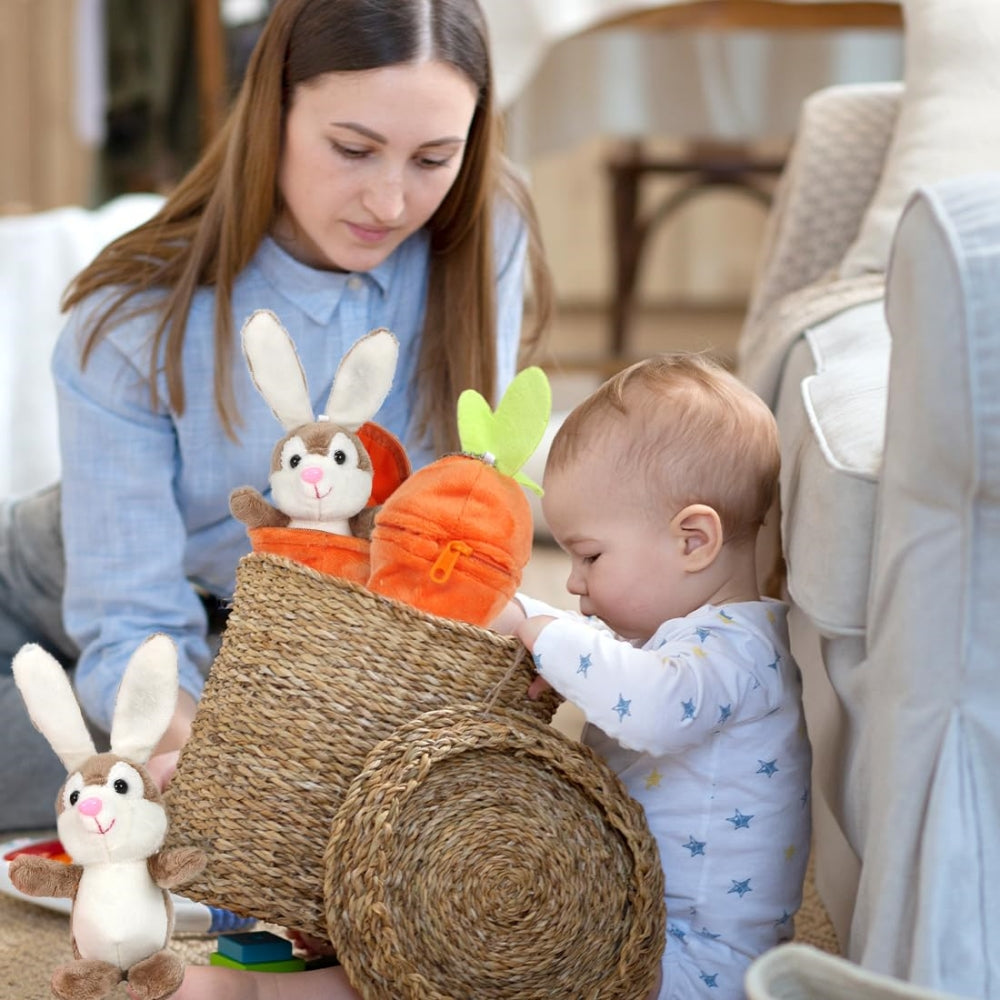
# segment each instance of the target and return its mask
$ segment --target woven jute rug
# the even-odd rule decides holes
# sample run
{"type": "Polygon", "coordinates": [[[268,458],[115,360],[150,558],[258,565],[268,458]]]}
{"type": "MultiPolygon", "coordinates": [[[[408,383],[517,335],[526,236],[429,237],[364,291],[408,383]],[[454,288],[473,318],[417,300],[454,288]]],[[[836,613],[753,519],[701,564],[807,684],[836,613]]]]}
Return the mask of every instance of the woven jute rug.
{"type": "MultiPolygon", "coordinates": [[[[71,958],[67,916],[0,894],[0,999],[5,1000],[50,1000],[49,979],[56,965],[71,958]]],[[[814,886],[810,867],[807,876],[803,905],[796,918],[796,940],[835,954],[839,952],[835,934],[814,886]]],[[[177,936],[171,947],[188,964],[207,964],[209,955],[215,950],[214,938],[177,936]]],[[[113,993],[114,1000],[127,1000],[128,994],[123,986],[113,993]]]]}

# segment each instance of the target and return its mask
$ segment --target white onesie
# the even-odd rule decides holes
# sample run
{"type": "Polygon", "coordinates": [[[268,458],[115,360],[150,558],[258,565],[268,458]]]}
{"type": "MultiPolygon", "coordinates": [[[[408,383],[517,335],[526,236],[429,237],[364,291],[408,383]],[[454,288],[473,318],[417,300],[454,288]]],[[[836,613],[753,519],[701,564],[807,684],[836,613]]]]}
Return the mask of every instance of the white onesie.
{"type": "Polygon", "coordinates": [[[579,707],[588,721],[583,740],[605,759],[643,808],[659,849],[666,885],[667,935],[660,1000],[697,997],[742,999],[744,971],[756,955],[792,937],[810,844],[810,750],[802,711],[800,674],[788,650],[786,605],[770,600],[703,607],[684,618],[665,622],[641,649],[611,634],[601,622],[558,610],[518,594],[527,615],[552,614],[558,618],[540,633],[534,651],[537,671],[565,697],[579,707]]]}

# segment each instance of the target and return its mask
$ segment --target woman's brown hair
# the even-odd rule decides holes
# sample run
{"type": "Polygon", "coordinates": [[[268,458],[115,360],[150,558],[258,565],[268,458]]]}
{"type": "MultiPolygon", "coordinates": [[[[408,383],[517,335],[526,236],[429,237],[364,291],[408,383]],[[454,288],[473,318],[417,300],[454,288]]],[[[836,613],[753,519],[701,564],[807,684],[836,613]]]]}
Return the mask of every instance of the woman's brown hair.
{"type": "Polygon", "coordinates": [[[197,164],[176,187],[153,218],[111,243],[73,280],[62,302],[67,310],[100,289],[115,289],[85,336],[82,364],[119,314],[138,294],[160,288],[165,293],[141,308],[158,311],[150,360],[151,393],[155,404],[157,359],[163,351],[169,405],[178,414],[185,406],[181,356],[188,315],[195,292],[201,286],[214,287],[214,391],[219,418],[231,438],[240,424],[233,391],[234,335],[231,298],[235,278],[249,263],[280,210],[278,175],[286,113],[294,88],[326,72],[367,70],[430,57],[453,65],[476,85],[479,95],[461,168],[450,191],[429,222],[431,257],[427,305],[420,351],[417,427],[441,453],[456,448],[455,407],[458,394],[470,386],[492,400],[496,389],[496,307],[492,212],[497,191],[513,201],[527,223],[535,321],[526,343],[533,345],[550,317],[552,296],[536,218],[525,186],[502,156],[485,20],[476,0],[278,0],[261,33],[231,114],[197,164]]]}

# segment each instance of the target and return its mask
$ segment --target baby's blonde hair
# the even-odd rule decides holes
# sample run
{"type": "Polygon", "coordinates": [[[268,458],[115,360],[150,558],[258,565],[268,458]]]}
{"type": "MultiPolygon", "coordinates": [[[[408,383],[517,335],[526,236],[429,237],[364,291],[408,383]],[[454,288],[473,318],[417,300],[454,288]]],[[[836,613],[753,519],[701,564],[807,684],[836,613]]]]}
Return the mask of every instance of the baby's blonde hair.
{"type": "Polygon", "coordinates": [[[714,507],[722,522],[724,541],[738,543],[754,539],[775,497],[780,459],[775,419],[761,399],[727,370],[701,354],[680,353],[655,356],[617,373],[570,413],[555,436],[547,459],[547,471],[560,471],[589,448],[607,447],[610,456],[608,475],[627,482],[629,476],[645,487],[644,503],[657,515],[671,516],[689,504],[700,503],[714,507]]]}

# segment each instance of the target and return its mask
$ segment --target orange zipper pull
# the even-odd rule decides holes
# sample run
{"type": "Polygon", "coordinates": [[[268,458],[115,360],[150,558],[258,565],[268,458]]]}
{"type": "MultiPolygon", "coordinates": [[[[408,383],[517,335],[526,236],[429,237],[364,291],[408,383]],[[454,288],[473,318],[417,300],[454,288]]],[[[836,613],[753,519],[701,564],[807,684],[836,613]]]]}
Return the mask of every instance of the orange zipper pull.
{"type": "Polygon", "coordinates": [[[437,558],[431,569],[429,574],[432,581],[442,585],[448,581],[459,558],[463,555],[471,555],[474,551],[472,547],[464,541],[454,540],[448,542],[437,558]]]}

